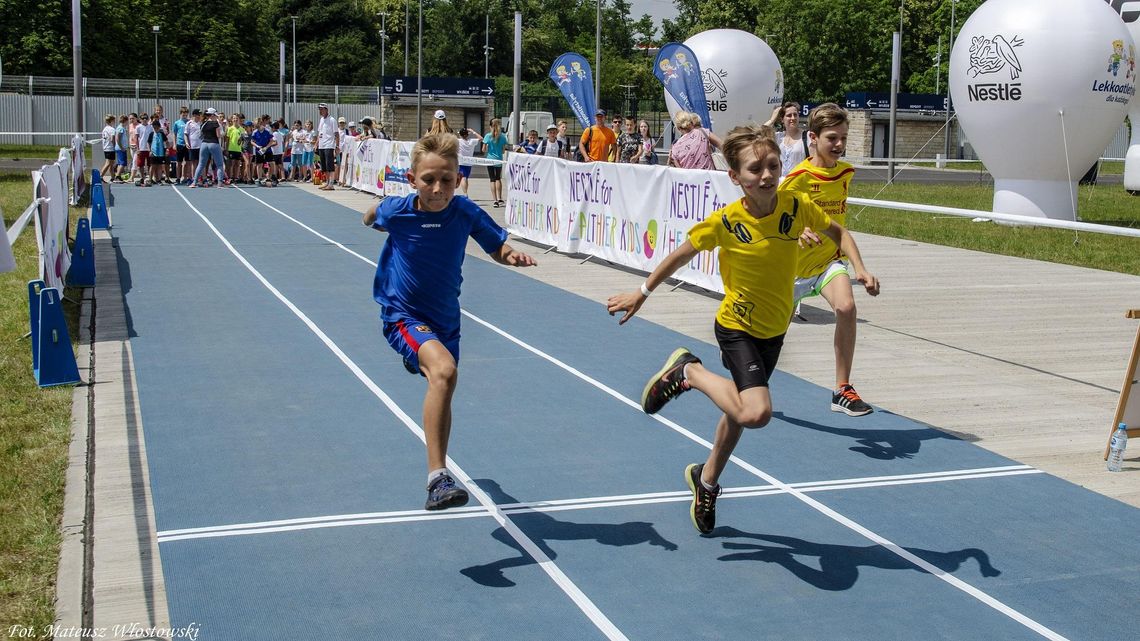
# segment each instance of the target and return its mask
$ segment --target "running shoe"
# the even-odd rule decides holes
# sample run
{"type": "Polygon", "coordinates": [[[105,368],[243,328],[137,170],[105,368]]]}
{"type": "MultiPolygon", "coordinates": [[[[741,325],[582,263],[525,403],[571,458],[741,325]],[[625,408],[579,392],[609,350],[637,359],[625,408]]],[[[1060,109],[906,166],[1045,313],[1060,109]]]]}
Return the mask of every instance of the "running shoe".
{"type": "Polygon", "coordinates": [[[679,348],[673,352],[659,371],[650,378],[643,391],[641,399],[641,405],[646,414],[654,414],[661,410],[666,403],[691,388],[684,377],[684,366],[690,363],[701,363],[700,359],[693,355],[685,348],[679,348]]]}
{"type": "Polygon", "coordinates": [[[693,495],[690,511],[692,521],[697,530],[703,534],[707,534],[714,529],[716,516],[715,511],[717,498],[721,491],[720,484],[712,491],[706,489],[701,481],[704,464],[691,464],[685,469],[686,481],[693,495]]]}
{"type": "Polygon", "coordinates": [[[469,498],[467,491],[457,486],[455,481],[448,473],[444,473],[433,480],[428,487],[428,498],[425,505],[425,510],[441,510],[453,507],[459,507],[465,505],[469,498]]]}
{"type": "Polygon", "coordinates": [[[873,412],[873,408],[863,401],[859,395],[852,386],[848,384],[840,387],[833,395],[831,405],[831,410],[835,412],[843,412],[852,417],[862,416],[873,412]]]}
{"type": "Polygon", "coordinates": [[[408,372],[414,375],[419,375],[424,376],[423,373],[406,358],[403,358],[403,365],[408,372]]]}

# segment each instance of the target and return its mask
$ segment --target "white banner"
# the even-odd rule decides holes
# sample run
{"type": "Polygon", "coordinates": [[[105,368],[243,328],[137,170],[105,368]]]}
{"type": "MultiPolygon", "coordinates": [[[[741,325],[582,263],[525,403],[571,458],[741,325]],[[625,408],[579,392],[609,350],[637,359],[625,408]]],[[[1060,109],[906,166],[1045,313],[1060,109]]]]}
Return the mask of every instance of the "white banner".
{"type": "MultiPolygon", "coordinates": [[[[581,163],[518,153],[509,155],[505,169],[507,185],[506,228],[515,235],[544,244],[553,245],[561,252],[582,253],[648,272],[653,270],[664,257],[686,241],[688,229],[720,208],[744,195],[725,172],[669,168],[662,166],[604,163],[581,163]]],[[[716,252],[701,252],[686,266],[674,273],[675,278],[714,291],[723,292],[716,252]]]]}
{"type": "Polygon", "coordinates": [[[71,169],[73,176],[73,189],[71,200],[71,205],[77,205],[80,199],[87,188],[85,159],[86,151],[86,142],[81,135],[75,135],[72,140],[70,154],[72,162],[71,169]]]}
{"type": "Polygon", "coordinates": [[[383,196],[403,196],[413,192],[405,178],[411,166],[411,151],[415,143],[373,139],[362,141],[354,141],[350,143],[346,153],[345,166],[349,184],[352,188],[383,196]]]}
{"type": "MultiPolygon", "coordinates": [[[[48,286],[58,288],[62,294],[64,287],[64,280],[71,263],[70,251],[67,242],[67,236],[69,220],[68,195],[68,177],[61,157],[61,162],[43,166],[40,171],[33,173],[34,197],[47,198],[46,202],[41,203],[35,216],[36,230],[42,258],[40,269],[40,276],[48,286]]],[[[69,153],[64,149],[60,156],[65,156],[69,153]]]]}

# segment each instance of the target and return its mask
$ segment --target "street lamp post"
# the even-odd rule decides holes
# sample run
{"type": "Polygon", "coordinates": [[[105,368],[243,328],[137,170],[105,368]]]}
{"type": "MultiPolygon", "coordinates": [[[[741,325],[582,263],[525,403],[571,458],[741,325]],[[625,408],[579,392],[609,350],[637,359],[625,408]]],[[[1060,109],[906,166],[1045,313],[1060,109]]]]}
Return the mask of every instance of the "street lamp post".
{"type": "MultiPolygon", "coordinates": [[[[945,131],[944,156],[948,160],[950,157],[950,142],[951,138],[950,121],[951,106],[950,87],[950,66],[948,61],[948,80],[946,90],[946,109],[944,129],[945,131]]],[[[954,44],[955,16],[955,11],[957,0],[951,0],[951,25],[949,37],[949,50],[948,58],[952,62],[952,52],[954,44]]]]}
{"type": "Polygon", "coordinates": [[[291,121],[295,117],[297,98],[296,54],[296,24],[297,16],[290,16],[292,23],[292,96],[290,116],[291,121]]]}
{"type": "Polygon", "coordinates": [[[158,40],[160,29],[160,25],[153,25],[152,30],[154,34],[155,42],[155,79],[156,103],[159,101],[159,73],[158,50],[158,40]]]}
{"type": "Polygon", "coordinates": [[[597,107],[600,107],[600,67],[601,45],[601,8],[602,0],[597,0],[596,21],[596,49],[594,75],[594,85],[595,103],[597,107]]]}
{"type": "Polygon", "coordinates": [[[386,44],[388,37],[386,30],[386,17],[389,12],[377,12],[381,19],[381,28],[380,32],[381,46],[381,61],[380,98],[381,110],[383,110],[384,80],[386,57],[386,44]]]}
{"type": "Polygon", "coordinates": [[[422,135],[423,130],[422,121],[423,112],[422,111],[422,41],[423,19],[423,0],[419,0],[418,5],[419,9],[418,12],[417,65],[417,138],[422,135]]]}
{"type": "Polygon", "coordinates": [[[409,58],[410,40],[409,17],[409,0],[405,0],[405,46],[404,50],[405,54],[404,69],[404,77],[407,77],[409,73],[409,58]]]}
{"type": "Polygon", "coordinates": [[[489,78],[489,53],[492,49],[489,45],[489,13],[486,14],[485,37],[484,53],[485,55],[485,78],[489,78]]]}

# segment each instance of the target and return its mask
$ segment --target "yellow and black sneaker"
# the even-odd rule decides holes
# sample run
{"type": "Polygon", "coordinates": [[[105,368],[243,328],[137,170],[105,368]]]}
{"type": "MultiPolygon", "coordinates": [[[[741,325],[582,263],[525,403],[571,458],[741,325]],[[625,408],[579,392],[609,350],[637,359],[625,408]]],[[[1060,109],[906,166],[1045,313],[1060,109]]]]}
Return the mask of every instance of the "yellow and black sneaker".
{"type": "Polygon", "coordinates": [[[709,533],[714,529],[716,517],[715,511],[717,498],[721,491],[720,484],[712,491],[705,488],[701,480],[704,464],[691,464],[685,470],[687,483],[693,495],[690,511],[691,518],[694,525],[703,535],[709,533]]]}
{"type": "Polygon", "coordinates": [[[673,352],[659,371],[650,378],[643,391],[641,399],[641,405],[646,414],[656,414],[670,400],[691,388],[684,377],[684,366],[690,363],[701,363],[700,359],[695,356],[685,348],[679,348],[673,352]]]}

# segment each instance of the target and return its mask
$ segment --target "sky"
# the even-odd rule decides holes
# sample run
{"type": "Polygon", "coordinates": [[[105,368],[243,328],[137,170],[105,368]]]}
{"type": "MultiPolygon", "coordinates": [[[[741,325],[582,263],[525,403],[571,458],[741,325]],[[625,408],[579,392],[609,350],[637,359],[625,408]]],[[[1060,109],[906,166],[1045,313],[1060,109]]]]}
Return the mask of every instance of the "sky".
{"type": "Polygon", "coordinates": [[[655,25],[660,26],[662,18],[672,18],[675,12],[672,0],[630,0],[631,9],[630,14],[634,20],[638,19],[644,14],[649,13],[654,19],[655,25]]]}

